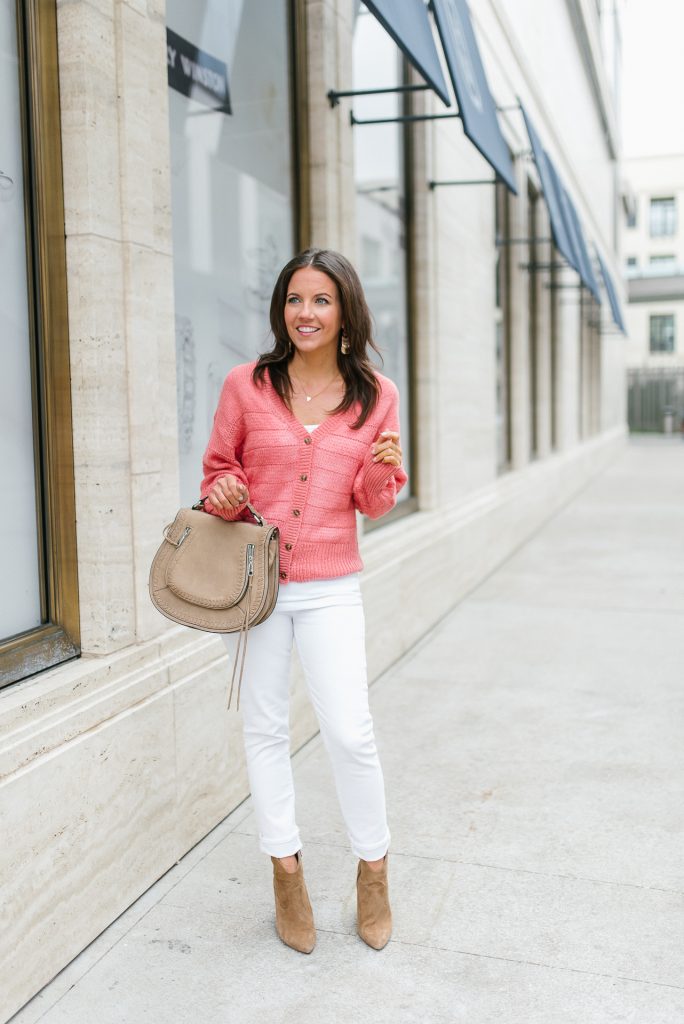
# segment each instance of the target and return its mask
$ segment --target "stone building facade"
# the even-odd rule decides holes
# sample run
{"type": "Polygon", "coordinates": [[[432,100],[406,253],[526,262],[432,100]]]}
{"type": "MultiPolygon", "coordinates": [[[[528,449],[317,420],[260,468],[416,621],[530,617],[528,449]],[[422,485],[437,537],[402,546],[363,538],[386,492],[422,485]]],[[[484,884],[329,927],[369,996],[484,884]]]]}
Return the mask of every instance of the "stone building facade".
{"type": "Polygon", "coordinates": [[[624,272],[628,283],[628,302],[626,308],[629,336],[627,358],[629,367],[684,367],[684,225],[681,220],[684,198],[684,154],[635,157],[624,160],[623,171],[630,195],[625,216],[623,239],[624,272]]]}
{"type": "MultiPolygon", "coordinates": [[[[400,385],[410,484],[397,510],[378,524],[359,523],[370,677],[386,671],[460,599],[613,458],[626,436],[624,338],[601,328],[607,317],[558,258],[517,98],[524,103],[568,187],[586,230],[608,265],[616,272],[619,167],[614,90],[605,48],[615,26],[603,23],[592,0],[490,0],[472,5],[473,22],[514,169],[517,197],[498,182],[455,118],[355,126],[349,120],[445,111],[429,90],[329,101],[328,92],[423,82],[376,20],[353,0],[198,0],[30,0],[5,6],[2,25],[3,129],[13,165],[0,155],[6,317],[17,359],[3,386],[8,484],[5,527],[11,537],[3,571],[0,713],[0,861],[6,914],[0,963],[1,1019],[6,1020],[248,794],[238,714],[225,712],[228,671],[223,644],[216,637],[174,627],[153,609],[147,593],[148,569],[165,524],[196,495],[216,395],[226,371],[266,346],[268,297],[278,268],[296,249],[310,244],[340,249],[357,262],[373,309],[388,374],[400,385]],[[183,45],[215,56],[214,93],[227,82],[227,95],[213,106],[168,85],[183,45]],[[486,183],[430,186],[442,180],[486,183]]],[[[316,722],[295,664],[292,679],[293,751],[316,732],[316,722]]]]}

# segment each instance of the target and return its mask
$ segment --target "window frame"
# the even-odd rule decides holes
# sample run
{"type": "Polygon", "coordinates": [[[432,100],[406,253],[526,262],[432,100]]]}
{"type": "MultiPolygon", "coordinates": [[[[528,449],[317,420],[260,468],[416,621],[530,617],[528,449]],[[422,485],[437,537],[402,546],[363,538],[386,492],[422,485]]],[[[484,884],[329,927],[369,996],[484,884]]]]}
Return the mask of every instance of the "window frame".
{"type": "MultiPolygon", "coordinates": [[[[504,451],[501,459],[498,432],[495,440],[496,444],[495,456],[497,476],[509,472],[512,468],[512,382],[511,371],[512,341],[511,250],[511,203],[509,190],[501,180],[497,180],[494,186],[494,209],[495,243],[497,256],[495,270],[495,299],[494,310],[495,346],[497,330],[501,324],[502,340],[502,370],[503,404],[502,413],[504,424],[504,451]]],[[[499,368],[497,364],[496,371],[495,388],[499,381],[499,368]]],[[[497,362],[497,352],[495,348],[495,365],[497,362]]],[[[498,405],[496,410],[498,416],[498,405]]]]}
{"type": "Polygon", "coordinates": [[[677,232],[677,211],[676,196],[651,196],[649,207],[649,234],[651,238],[664,238],[674,237],[677,232]],[[654,213],[657,209],[659,211],[656,224],[654,222],[654,213]],[[657,204],[672,204],[666,207],[657,204]]]}
{"type": "Polygon", "coordinates": [[[664,277],[668,274],[676,274],[678,268],[676,254],[672,253],[670,254],[650,254],[648,264],[650,272],[654,272],[652,268],[659,268],[664,277]]]}
{"type": "Polygon", "coordinates": [[[538,246],[539,228],[539,210],[540,194],[529,177],[527,183],[527,230],[529,242],[528,298],[528,370],[529,392],[528,400],[529,432],[529,457],[531,462],[539,458],[539,437],[540,433],[539,400],[540,323],[538,266],[539,260],[538,246]]]}
{"type": "MultiPolygon", "coordinates": [[[[66,262],[58,67],[56,0],[25,0],[16,3],[24,181],[24,209],[25,213],[35,466],[42,625],[0,641],[0,688],[12,685],[80,655],[80,625],[76,533],[76,519],[67,302],[66,262]]],[[[27,514],[18,495],[18,514],[27,514]]]]}
{"type": "Polygon", "coordinates": [[[665,314],[649,314],[649,353],[655,355],[670,355],[676,353],[676,320],[674,312],[665,314]],[[672,322],[672,348],[653,348],[654,334],[654,322],[657,321],[663,322],[668,320],[672,322]]]}
{"type": "Polygon", "coordinates": [[[293,198],[295,205],[293,220],[295,245],[298,252],[311,246],[311,188],[309,168],[310,164],[308,61],[306,0],[288,0],[290,91],[290,104],[293,121],[291,136],[291,162],[293,181],[293,198]]]}
{"type": "MultiPolygon", "coordinates": [[[[407,319],[407,375],[409,383],[409,394],[401,397],[408,405],[410,453],[409,461],[405,468],[409,478],[408,483],[409,493],[384,519],[384,525],[417,511],[419,507],[418,496],[415,489],[418,442],[416,382],[416,363],[415,340],[417,332],[416,277],[415,216],[414,196],[415,192],[415,138],[409,122],[403,122],[402,140],[405,228],[406,315],[407,319]]],[[[403,95],[401,111],[402,117],[415,114],[412,93],[407,91],[403,95]]],[[[402,58],[402,85],[412,85],[411,70],[407,60],[402,58]]],[[[366,533],[374,528],[368,524],[382,525],[382,521],[372,521],[365,517],[366,533]]]]}

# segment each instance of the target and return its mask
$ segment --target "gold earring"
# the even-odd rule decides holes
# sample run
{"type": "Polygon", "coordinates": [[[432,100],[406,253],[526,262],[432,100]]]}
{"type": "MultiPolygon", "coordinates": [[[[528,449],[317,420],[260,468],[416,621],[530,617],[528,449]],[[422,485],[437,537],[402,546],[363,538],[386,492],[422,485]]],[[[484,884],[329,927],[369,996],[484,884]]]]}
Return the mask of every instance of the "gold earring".
{"type": "Polygon", "coordinates": [[[344,331],[342,331],[341,338],[341,344],[340,348],[342,355],[348,355],[351,347],[349,342],[348,337],[344,331]]]}

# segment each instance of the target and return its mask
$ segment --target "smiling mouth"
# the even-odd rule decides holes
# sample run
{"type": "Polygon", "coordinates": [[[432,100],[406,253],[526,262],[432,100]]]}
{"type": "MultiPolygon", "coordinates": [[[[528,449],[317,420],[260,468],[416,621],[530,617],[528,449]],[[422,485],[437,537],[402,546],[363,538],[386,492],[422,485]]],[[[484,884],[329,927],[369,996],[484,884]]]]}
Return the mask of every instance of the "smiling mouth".
{"type": "Polygon", "coordinates": [[[318,332],[319,328],[308,326],[298,326],[297,329],[298,333],[309,335],[318,332]]]}

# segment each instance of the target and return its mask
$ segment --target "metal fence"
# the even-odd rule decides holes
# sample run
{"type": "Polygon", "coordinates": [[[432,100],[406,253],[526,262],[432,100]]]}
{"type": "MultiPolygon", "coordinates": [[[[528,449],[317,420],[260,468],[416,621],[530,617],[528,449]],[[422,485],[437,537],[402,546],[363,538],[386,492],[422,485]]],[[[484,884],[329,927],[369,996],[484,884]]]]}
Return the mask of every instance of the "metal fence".
{"type": "Polygon", "coordinates": [[[628,370],[628,423],[630,431],[670,433],[684,431],[684,367],[679,368],[634,368],[628,370]]]}

